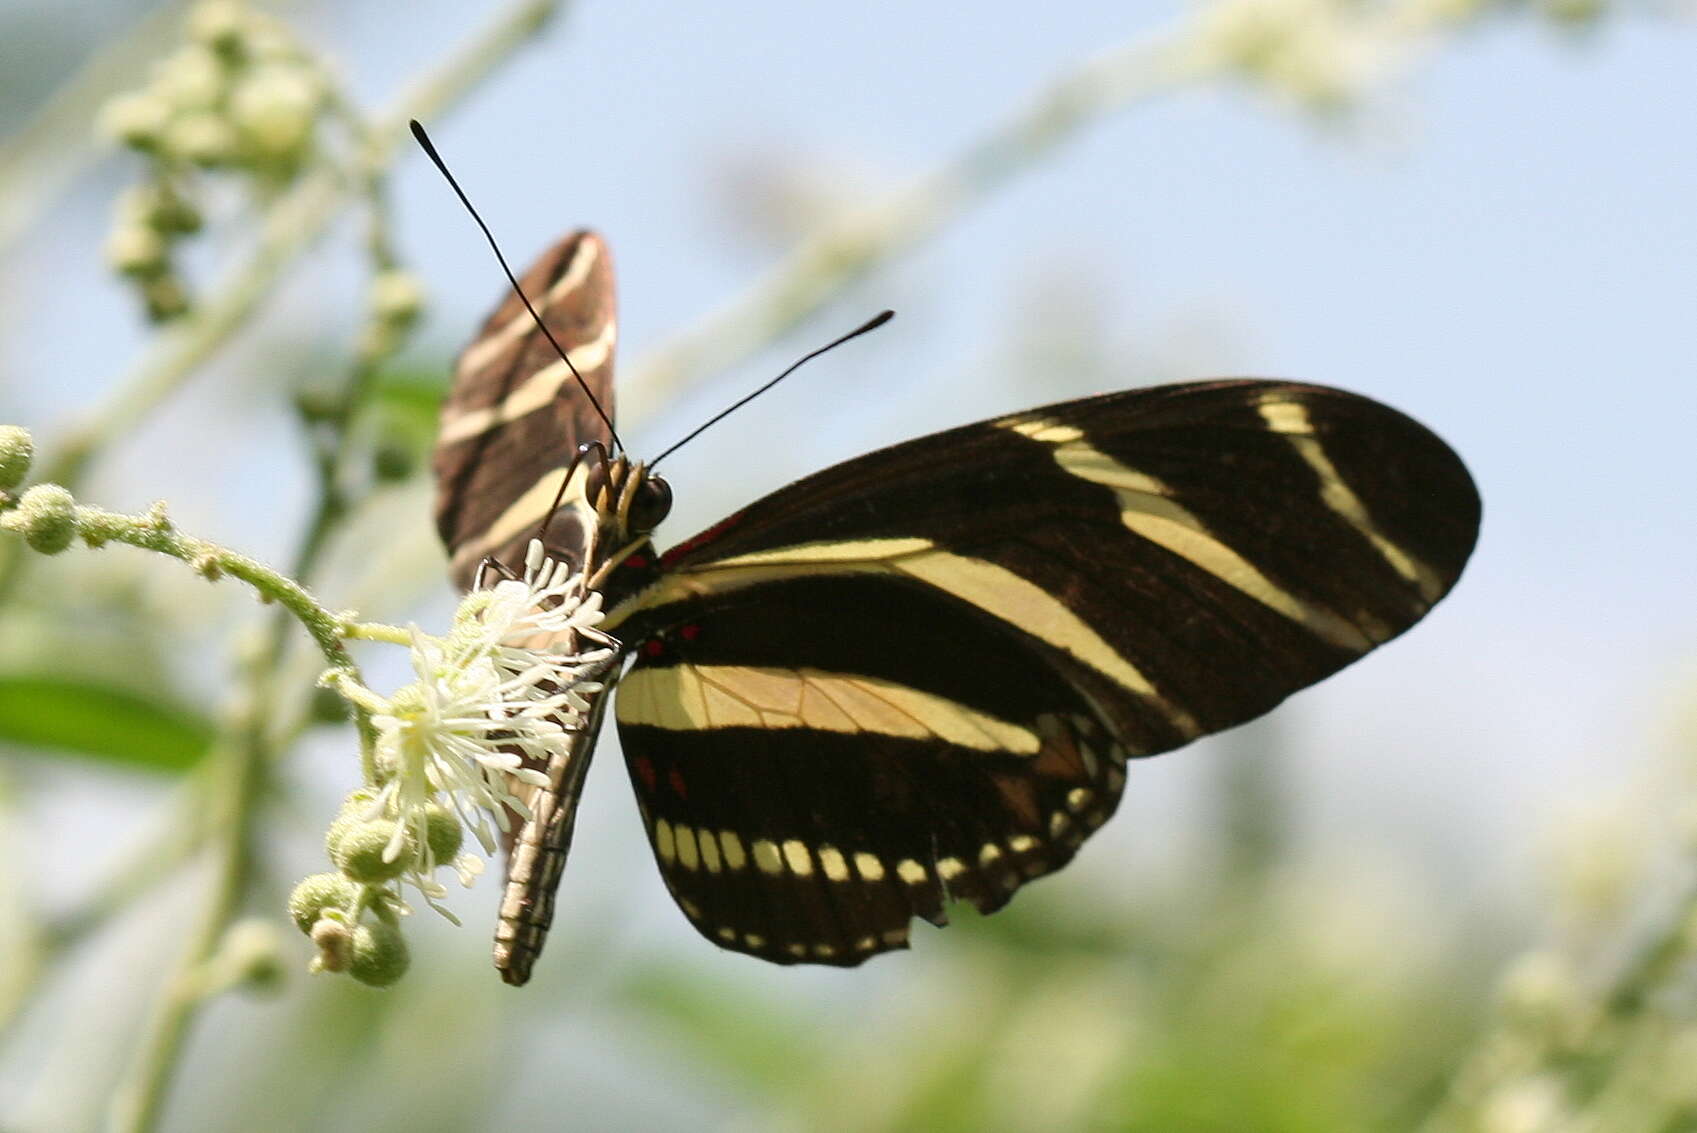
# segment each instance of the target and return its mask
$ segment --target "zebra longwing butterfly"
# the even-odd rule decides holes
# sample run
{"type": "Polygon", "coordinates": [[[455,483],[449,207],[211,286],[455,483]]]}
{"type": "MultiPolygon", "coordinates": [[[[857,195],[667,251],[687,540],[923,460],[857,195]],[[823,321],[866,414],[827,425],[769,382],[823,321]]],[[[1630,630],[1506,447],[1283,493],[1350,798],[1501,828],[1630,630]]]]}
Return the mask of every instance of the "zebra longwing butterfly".
{"type": "Polygon", "coordinates": [[[460,358],[437,444],[438,523],[458,585],[470,588],[486,558],[516,565],[545,517],[549,554],[584,570],[603,596],[620,654],[588,726],[554,763],[511,850],[495,955],[504,980],[523,984],[545,937],[596,732],[615,683],[621,744],[659,869],[687,919],[713,943],[776,963],[854,964],[907,943],[913,916],[941,925],[952,898],[994,911],[1023,884],[1062,867],[1117,807],[1129,763],[1254,718],[1412,626],[1454,585],[1475,543],[1481,503],[1462,461],[1426,428],[1382,404],[1335,389],[1280,381],[1220,380],[1132,390],[1050,405],[899,444],[819,472],[756,502],[661,555],[651,541],[671,495],[641,464],[609,452],[609,430],[584,393],[611,414],[615,305],[608,249],[591,232],[559,241],[520,282],[586,382],[582,390],[516,295],[501,303],[460,358]]]}

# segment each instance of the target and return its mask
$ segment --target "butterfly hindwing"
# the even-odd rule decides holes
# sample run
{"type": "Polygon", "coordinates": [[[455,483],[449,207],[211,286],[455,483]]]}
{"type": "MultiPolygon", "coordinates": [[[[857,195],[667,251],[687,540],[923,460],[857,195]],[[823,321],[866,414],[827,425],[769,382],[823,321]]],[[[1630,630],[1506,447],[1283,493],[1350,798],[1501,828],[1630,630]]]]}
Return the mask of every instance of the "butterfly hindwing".
{"type": "Polygon", "coordinates": [[[1023,879],[1053,870],[1069,859],[1084,834],[1111,814],[1123,781],[1124,751],[1116,748],[1107,719],[1033,644],[997,620],[898,581],[801,577],[743,591],[714,612],[649,642],[620,687],[617,709],[622,743],[662,871],[685,913],[712,940],[774,961],[852,964],[905,942],[913,915],[942,923],[946,898],[970,899],[986,912],[1001,906],[1023,879]],[[949,665],[964,652],[977,659],[971,669],[949,665]]]}
{"type": "Polygon", "coordinates": [[[1133,391],[1046,407],[896,446],[834,467],[779,491],[663,557],[657,578],[612,609],[608,628],[640,648],[616,706],[626,755],[662,872],[692,922],[718,944],[771,959],[847,963],[904,943],[910,915],[939,919],[947,896],[998,908],[1023,881],[1058,868],[1119,800],[1125,758],[1155,754],[1257,716],[1411,626],[1454,584],[1477,536],[1479,499],[1461,461],[1422,425],[1370,400],[1331,389],[1278,382],[1224,381],[1133,391]]]}

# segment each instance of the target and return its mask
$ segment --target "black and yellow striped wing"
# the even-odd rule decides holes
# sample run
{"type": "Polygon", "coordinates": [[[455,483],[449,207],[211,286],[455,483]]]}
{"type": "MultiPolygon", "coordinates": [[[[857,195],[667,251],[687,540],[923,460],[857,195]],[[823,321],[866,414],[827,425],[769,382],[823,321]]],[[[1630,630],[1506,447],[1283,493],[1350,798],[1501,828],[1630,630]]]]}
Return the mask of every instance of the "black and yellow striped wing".
{"type": "MultiPolygon", "coordinates": [[[[537,533],[581,444],[609,441],[608,429],[518,295],[510,295],[496,307],[458,361],[450,394],[443,408],[435,455],[438,531],[451,556],[450,572],[461,589],[469,589],[485,557],[509,565],[523,563],[526,544],[537,533]]],[[[519,283],[608,416],[613,412],[613,364],[617,330],[612,260],[603,240],[581,229],[559,240],[526,271],[519,283]]],[[[549,531],[553,556],[582,565],[588,537],[567,518],[549,531]]]]}
{"type": "Polygon", "coordinates": [[[906,943],[913,915],[941,923],[950,898],[995,910],[1024,882],[1058,869],[1118,805],[1128,762],[1254,718],[1410,627],[1454,585],[1475,542],[1481,503],[1457,455],[1421,425],[1379,403],[1334,389],[1280,382],[1218,381],[1119,393],[1046,407],[895,446],[829,469],[777,492],[653,563],[633,559],[606,627],[637,652],[615,707],[626,758],[662,873],[689,920],[713,942],[775,962],[855,963],[906,943]]]}

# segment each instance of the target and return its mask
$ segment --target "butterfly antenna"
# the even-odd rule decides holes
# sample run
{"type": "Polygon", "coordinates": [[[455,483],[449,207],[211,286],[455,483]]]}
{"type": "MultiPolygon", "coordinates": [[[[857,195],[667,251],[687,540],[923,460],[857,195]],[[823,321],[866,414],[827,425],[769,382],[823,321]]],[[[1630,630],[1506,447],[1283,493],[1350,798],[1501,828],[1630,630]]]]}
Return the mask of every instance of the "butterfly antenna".
{"type": "Polygon", "coordinates": [[[447,181],[485,237],[515,292],[537,325],[569,370],[592,407],[605,425],[615,449],[622,449],[623,445],[614,428],[612,421],[549,328],[542,319],[521,287],[491,232],[447,166],[420,123],[412,119],[409,124],[414,138],[447,181]]]}
{"type": "Polygon", "coordinates": [[[893,310],[885,310],[856,329],[803,356],[778,375],[716,414],[677,442],[667,448],[647,465],[651,469],[667,456],[698,436],[708,428],[774,387],[807,362],[883,325],[895,316],[893,310]]]}

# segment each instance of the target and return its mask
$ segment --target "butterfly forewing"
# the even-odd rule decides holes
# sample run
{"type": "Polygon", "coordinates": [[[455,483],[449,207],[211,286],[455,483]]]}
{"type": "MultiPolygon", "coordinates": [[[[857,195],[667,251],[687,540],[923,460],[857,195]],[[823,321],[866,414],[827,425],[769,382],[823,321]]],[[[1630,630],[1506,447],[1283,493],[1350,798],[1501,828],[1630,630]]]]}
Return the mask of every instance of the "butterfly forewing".
{"type": "MultiPolygon", "coordinates": [[[[547,514],[566,469],[581,444],[609,439],[606,426],[516,294],[499,305],[458,360],[452,389],[443,409],[435,460],[438,530],[451,556],[451,574],[462,589],[470,588],[485,557],[510,565],[523,562],[525,547],[547,514]]],[[[608,416],[613,412],[613,360],[616,330],[612,265],[605,244],[591,232],[577,231],[558,242],[521,277],[521,286],[608,416]]],[[[551,551],[580,566],[587,534],[567,519],[549,528],[551,551]]]]}
{"type": "Polygon", "coordinates": [[[625,752],[662,872],[691,922],[716,943],[770,959],[852,963],[905,942],[909,916],[938,919],[947,896],[995,909],[1023,882],[1059,867],[1118,802],[1125,758],[1155,754],[1254,717],[1411,626],[1455,583],[1476,538],[1480,502],[1464,466],[1440,440],[1405,416],[1354,394],[1285,382],[1229,381],[1156,388],[1054,405],[896,446],[816,474],[757,503],[663,558],[657,578],[613,610],[608,624],[628,642],[644,641],[616,709],[625,752]]]}

